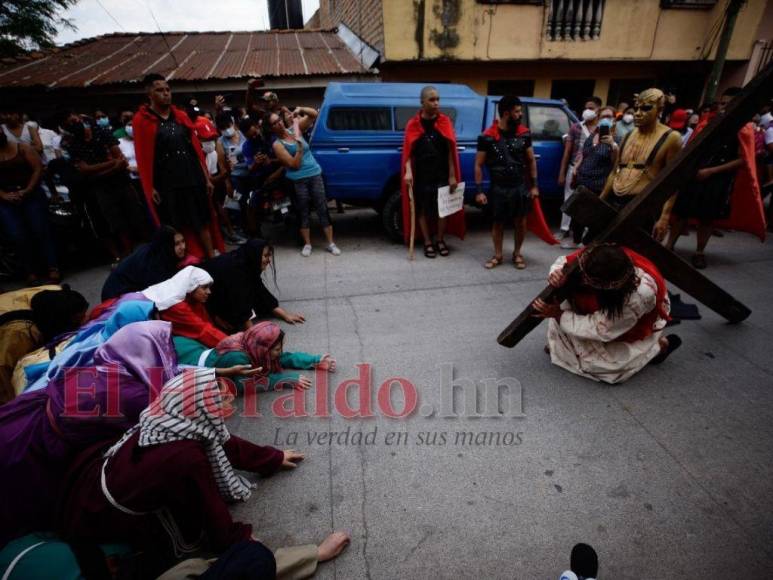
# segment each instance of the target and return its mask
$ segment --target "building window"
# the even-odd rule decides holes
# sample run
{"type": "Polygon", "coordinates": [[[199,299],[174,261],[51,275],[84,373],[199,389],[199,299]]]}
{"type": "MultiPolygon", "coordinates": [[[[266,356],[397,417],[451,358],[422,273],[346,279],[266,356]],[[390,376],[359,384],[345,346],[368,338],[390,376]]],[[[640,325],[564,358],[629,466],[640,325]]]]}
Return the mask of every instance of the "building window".
{"type": "MultiPolygon", "coordinates": [[[[409,120],[416,115],[418,111],[417,107],[395,107],[395,131],[403,131],[409,120]]],[[[440,111],[449,117],[453,123],[455,122],[456,116],[456,109],[452,108],[447,108],[441,107],[440,111]]]]}
{"type": "Polygon", "coordinates": [[[661,0],[660,5],[663,8],[677,8],[708,9],[712,8],[717,4],[717,0],[661,0]]]}
{"type": "Polygon", "coordinates": [[[489,80],[487,94],[496,96],[513,95],[521,97],[532,97],[534,94],[535,80],[489,80]]]}
{"type": "Polygon", "coordinates": [[[477,0],[478,3],[483,4],[509,4],[532,5],[542,5],[545,0],[477,0]]]}
{"type": "Polygon", "coordinates": [[[605,5],[605,0],[548,0],[548,14],[546,36],[550,41],[597,40],[600,36],[602,21],[605,5]]]}
{"type": "Polygon", "coordinates": [[[528,124],[532,138],[536,140],[550,140],[561,141],[562,137],[569,132],[570,124],[570,120],[565,111],[561,108],[552,106],[527,105],[528,124]]]}
{"type": "Polygon", "coordinates": [[[336,131],[392,131],[392,125],[390,113],[390,109],[386,107],[365,107],[351,108],[333,107],[328,114],[327,125],[328,129],[336,131]]]}

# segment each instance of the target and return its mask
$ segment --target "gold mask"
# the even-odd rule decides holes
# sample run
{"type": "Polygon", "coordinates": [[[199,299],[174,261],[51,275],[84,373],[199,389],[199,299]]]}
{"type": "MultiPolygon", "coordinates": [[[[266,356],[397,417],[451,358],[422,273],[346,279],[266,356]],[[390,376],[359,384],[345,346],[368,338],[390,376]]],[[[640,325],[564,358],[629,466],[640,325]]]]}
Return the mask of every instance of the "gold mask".
{"type": "Polygon", "coordinates": [[[659,116],[664,107],[665,101],[665,95],[661,90],[654,88],[650,88],[635,96],[634,105],[634,122],[636,127],[647,129],[655,126],[658,121],[659,116]]]}

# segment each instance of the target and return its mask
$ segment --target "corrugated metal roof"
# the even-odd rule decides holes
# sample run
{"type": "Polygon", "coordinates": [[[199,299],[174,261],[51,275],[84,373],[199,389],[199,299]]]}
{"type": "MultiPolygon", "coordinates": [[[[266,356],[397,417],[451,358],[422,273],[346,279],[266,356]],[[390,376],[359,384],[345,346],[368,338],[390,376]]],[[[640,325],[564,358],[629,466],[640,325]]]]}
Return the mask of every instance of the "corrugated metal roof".
{"type": "Polygon", "coordinates": [[[130,33],[114,34],[84,40],[50,52],[35,60],[14,62],[0,67],[0,87],[15,87],[46,86],[51,88],[92,86],[139,82],[147,72],[158,72],[173,80],[207,81],[256,77],[317,76],[371,74],[356,58],[333,31],[298,30],[293,31],[221,32],[174,32],[163,34],[130,33]]]}

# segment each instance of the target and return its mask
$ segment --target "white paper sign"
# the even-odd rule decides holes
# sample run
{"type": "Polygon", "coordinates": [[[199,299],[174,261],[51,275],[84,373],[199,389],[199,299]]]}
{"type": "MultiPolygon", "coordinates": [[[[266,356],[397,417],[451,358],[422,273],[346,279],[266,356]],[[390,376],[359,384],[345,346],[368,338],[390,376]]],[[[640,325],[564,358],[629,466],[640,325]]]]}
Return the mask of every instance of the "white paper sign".
{"type": "Polygon", "coordinates": [[[455,191],[451,194],[449,186],[440,187],[438,190],[438,213],[439,217],[443,218],[463,210],[465,182],[458,183],[455,191]]]}

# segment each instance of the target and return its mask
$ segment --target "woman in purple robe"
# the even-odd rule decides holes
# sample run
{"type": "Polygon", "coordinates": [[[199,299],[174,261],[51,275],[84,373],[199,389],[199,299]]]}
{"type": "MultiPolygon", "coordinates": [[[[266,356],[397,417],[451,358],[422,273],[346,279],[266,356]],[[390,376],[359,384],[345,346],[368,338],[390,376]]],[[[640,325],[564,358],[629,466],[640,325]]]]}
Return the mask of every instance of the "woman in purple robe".
{"type": "Polygon", "coordinates": [[[171,338],[171,324],[163,321],[149,321],[130,324],[117,332],[94,353],[94,366],[68,372],[54,380],[44,389],[24,394],[0,408],[0,527],[0,547],[13,538],[34,530],[47,529],[51,524],[61,481],[74,455],[98,441],[118,436],[136,423],[141,412],[158,393],[163,385],[178,373],[176,353],[171,338]]]}

